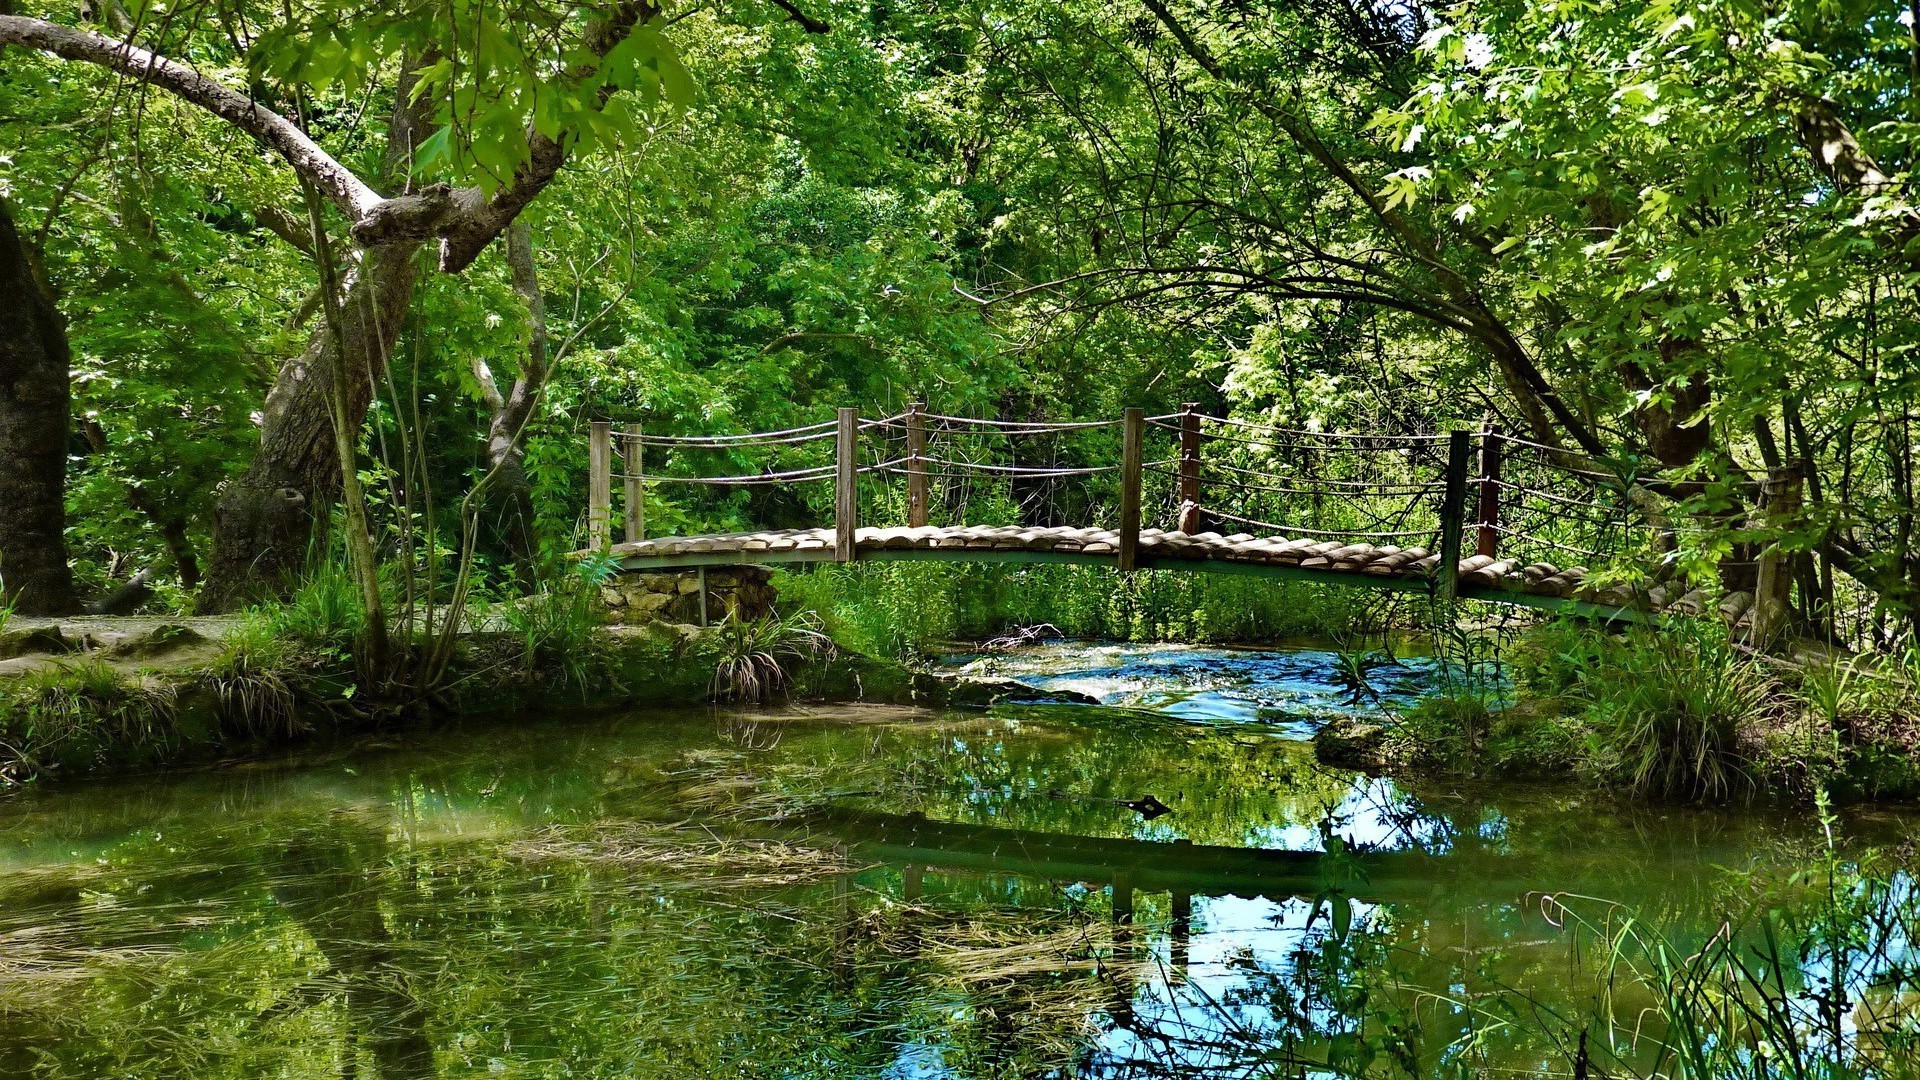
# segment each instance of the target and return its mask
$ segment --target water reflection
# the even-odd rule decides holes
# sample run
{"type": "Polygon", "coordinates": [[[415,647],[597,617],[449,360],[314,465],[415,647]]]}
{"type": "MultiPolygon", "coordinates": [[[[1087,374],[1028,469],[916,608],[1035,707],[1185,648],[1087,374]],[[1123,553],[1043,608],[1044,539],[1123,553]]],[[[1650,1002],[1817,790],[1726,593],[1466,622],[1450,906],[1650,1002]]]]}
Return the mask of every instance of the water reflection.
{"type": "MultiPolygon", "coordinates": [[[[1317,766],[1302,743],[1238,725],[1199,727],[1131,709],[1026,706],[948,715],[875,707],[514,721],[248,769],[34,792],[0,805],[0,1076],[1120,1077],[1355,1075],[1673,1071],[1593,1018],[1609,1007],[1627,1030],[1651,1033],[1680,1022],[1640,981],[1596,968],[1596,942],[1653,927],[1681,962],[1722,945],[1751,962],[1767,942],[1722,915],[1776,910],[1779,941],[1822,940],[1841,950],[1787,954],[1785,1000],[1807,1030],[1884,1047],[1886,1062],[1911,1052],[1911,880],[1856,902],[1879,922],[1816,925],[1802,872],[1825,856],[1822,825],[1799,814],[1632,809],[1577,790],[1420,790],[1317,766]],[[1149,795],[1172,812],[1141,813],[1149,795]]],[[[1842,853],[1903,836],[1909,819],[1886,813],[1835,824],[1842,853]]],[[[1236,653],[1253,686],[1290,679],[1236,653]]]]}

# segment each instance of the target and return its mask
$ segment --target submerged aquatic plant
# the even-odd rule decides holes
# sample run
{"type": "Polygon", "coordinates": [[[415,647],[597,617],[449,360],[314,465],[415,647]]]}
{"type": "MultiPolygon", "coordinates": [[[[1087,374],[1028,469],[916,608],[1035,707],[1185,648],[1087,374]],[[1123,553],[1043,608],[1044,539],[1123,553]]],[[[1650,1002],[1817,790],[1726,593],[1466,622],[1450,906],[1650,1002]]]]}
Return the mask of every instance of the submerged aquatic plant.
{"type": "Polygon", "coordinates": [[[832,653],[833,643],[820,627],[818,618],[808,611],[788,616],[745,621],[732,613],[711,638],[717,654],[709,694],[716,700],[752,703],[766,702],[783,691],[790,682],[786,664],[832,653]]]}

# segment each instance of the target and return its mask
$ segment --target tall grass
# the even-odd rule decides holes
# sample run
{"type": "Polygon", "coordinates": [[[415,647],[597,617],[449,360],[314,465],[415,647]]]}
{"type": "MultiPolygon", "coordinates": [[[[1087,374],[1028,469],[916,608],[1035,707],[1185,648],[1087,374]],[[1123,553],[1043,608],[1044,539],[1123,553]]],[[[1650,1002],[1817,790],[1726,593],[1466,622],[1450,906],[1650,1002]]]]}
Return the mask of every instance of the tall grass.
{"type": "Polygon", "coordinates": [[[1556,702],[1582,719],[1585,730],[1585,768],[1641,796],[1709,802],[1725,801],[1755,791],[1760,733],[1775,709],[1776,682],[1755,658],[1739,649],[1723,624],[1694,619],[1610,635],[1568,623],[1554,624],[1522,639],[1508,654],[1517,685],[1537,701],[1556,702]]]}
{"type": "Polygon", "coordinates": [[[797,608],[816,612],[835,640],[858,652],[896,657],[930,650],[947,641],[992,639],[1020,627],[1050,624],[1066,636],[1135,641],[1254,642],[1349,631],[1378,618],[1383,598],[1359,602],[1351,592],[1247,577],[1152,571],[1123,575],[1092,567],[899,562],[817,567],[811,571],[781,574],[775,579],[783,600],[797,608]]]}

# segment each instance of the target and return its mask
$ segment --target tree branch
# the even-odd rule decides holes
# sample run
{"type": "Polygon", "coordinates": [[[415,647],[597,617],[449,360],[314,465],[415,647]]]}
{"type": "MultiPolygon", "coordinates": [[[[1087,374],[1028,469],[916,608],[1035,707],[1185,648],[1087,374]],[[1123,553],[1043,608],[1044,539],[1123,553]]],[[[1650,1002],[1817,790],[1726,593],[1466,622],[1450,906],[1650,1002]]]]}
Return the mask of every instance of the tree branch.
{"type": "Polygon", "coordinates": [[[809,34],[823,34],[829,32],[831,24],[809,15],[790,0],[770,0],[774,5],[784,11],[809,34]]]}
{"type": "Polygon", "coordinates": [[[0,43],[46,52],[65,59],[97,65],[159,87],[205,109],[269,146],[350,218],[357,221],[383,202],[379,194],[302,132],[296,124],[237,91],[186,66],[123,41],[29,17],[0,15],[0,43]]]}

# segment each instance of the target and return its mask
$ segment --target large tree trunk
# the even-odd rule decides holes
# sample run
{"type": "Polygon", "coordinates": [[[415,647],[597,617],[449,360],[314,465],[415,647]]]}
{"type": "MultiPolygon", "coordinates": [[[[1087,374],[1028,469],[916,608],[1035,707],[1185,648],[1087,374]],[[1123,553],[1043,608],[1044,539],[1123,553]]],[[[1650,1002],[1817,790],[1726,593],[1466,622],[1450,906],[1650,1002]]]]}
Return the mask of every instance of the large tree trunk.
{"type": "MultiPolygon", "coordinates": [[[[316,331],[300,356],[283,367],[266,401],[259,448],[247,471],[228,485],[217,506],[215,537],[198,606],[205,613],[230,611],[247,603],[283,594],[307,563],[317,517],[328,513],[340,489],[340,464],[330,417],[331,372],[335,370],[328,332],[316,331]]],[[[416,277],[417,244],[409,243],[365,250],[344,286],[341,332],[346,345],[348,422],[357,431],[372,401],[375,382],[380,379],[407,311],[416,277]]]]}
{"type": "Polygon", "coordinates": [[[65,548],[65,477],[70,425],[70,355],[63,324],[49,294],[32,270],[27,252],[4,202],[0,202],[0,287],[7,299],[0,302],[0,582],[4,583],[3,601],[18,612],[30,614],[66,614],[79,610],[65,548]]]}

